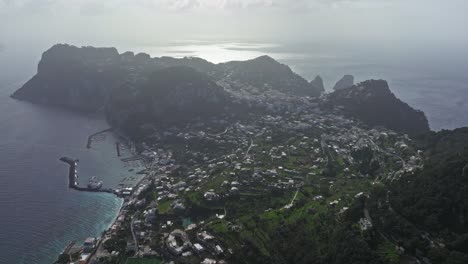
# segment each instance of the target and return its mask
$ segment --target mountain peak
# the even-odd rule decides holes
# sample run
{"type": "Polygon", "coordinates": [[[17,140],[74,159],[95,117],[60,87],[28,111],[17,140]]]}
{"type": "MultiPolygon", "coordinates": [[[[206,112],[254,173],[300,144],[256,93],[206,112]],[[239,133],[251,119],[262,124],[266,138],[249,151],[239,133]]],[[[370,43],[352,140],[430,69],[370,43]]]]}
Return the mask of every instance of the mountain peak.
{"type": "Polygon", "coordinates": [[[250,60],[244,61],[247,63],[254,64],[252,65],[257,65],[263,67],[282,68],[290,68],[285,65],[282,64],[270,56],[268,55],[263,55],[256,58],[250,60]]]}

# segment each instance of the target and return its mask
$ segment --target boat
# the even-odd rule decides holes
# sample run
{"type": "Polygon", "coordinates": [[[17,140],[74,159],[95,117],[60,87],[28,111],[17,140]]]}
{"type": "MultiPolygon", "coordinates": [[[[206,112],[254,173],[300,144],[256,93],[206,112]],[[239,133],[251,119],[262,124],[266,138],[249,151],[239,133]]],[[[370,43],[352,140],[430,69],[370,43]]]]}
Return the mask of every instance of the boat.
{"type": "Polygon", "coordinates": [[[102,186],[102,181],[99,181],[97,177],[95,176],[94,176],[90,178],[88,182],[87,187],[90,189],[97,190],[101,188],[102,186]]]}

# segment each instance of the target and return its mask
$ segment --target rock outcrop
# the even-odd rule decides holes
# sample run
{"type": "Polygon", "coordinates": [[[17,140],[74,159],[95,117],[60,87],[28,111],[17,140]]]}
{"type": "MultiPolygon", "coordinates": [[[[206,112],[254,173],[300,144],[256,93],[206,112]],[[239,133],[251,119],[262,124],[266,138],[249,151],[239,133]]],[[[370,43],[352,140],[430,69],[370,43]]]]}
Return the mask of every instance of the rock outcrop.
{"type": "Polygon", "coordinates": [[[336,83],[333,89],[334,90],[340,90],[349,88],[353,86],[354,84],[354,76],[350,75],[346,75],[336,83]]]}
{"type": "Polygon", "coordinates": [[[325,86],[324,88],[323,78],[322,80],[321,76],[317,75],[315,79],[310,82],[311,85],[317,89],[317,90],[323,92],[321,93],[325,92],[325,86]]]}
{"type": "Polygon", "coordinates": [[[406,133],[410,135],[415,135],[430,131],[427,118],[422,111],[416,110],[411,107],[397,98],[390,90],[387,82],[383,80],[369,80],[353,86],[349,88],[335,91],[328,96],[326,103],[327,107],[332,107],[340,109],[346,115],[361,120],[370,126],[382,126],[398,132],[406,133]]]}

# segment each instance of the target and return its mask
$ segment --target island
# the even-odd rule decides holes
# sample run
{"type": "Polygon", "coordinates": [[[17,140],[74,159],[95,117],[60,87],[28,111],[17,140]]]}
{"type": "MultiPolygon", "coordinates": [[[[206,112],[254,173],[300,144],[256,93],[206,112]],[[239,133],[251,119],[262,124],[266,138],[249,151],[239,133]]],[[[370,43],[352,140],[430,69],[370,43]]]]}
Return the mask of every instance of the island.
{"type": "MultiPolygon", "coordinates": [[[[86,239],[83,245],[68,245],[56,263],[350,263],[463,263],[467,262],[468,220],[468,128],[437,132],[430,131],[427,119],[424,114],[398,99],[384,80],[371,80],[356,84],[347,81],[345,86],[325,94],[322,79],[307,80],[267,55],[251,60],[214,64],[200,58],[151,58],[148,54],[120,53],[113,48],[76,47],[59,43],[44,53],[35,76],[12,95],[15,99],[85,111],[103,112],[113,132],[123,134],[132,142],[138,155],[143,156],[148,168],[142,181],[122,194],[124,203],[115,223],[99,237],[86,239]]],[[[78,189],[74,182],[76,161],[68,158],[61,158],[70,165],[69,188],[78,189]]]]}

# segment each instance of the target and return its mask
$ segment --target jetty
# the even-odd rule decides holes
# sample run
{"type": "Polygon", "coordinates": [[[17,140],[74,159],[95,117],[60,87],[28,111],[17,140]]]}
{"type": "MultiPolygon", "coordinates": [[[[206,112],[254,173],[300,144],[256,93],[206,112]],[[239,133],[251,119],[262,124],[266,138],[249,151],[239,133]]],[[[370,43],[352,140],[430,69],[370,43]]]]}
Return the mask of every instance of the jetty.
{"type": "Polygon", "coordinates": [[[121,159],[122,162],[127,162],[140,160],[144,159],[141,156],[137,155],[130,157],[121,159]]]}
{"type": "Polygon", "coordinates": [[[117,156],[120,157],[121,156],[120,149],[120,142],[117,141],[115,144],[117,153],[117,156]]]}
{"type": "Polygon", "coordinates": [[[110,128],[103,130],[95,133],[89,136],[88,137],[87,142],[87,146],[86,146],[89,150],[91,147],[91,145],[93,141],[93,138],[101,134],[103,134],[109,132],[113,130],[113,128],[110,128]]]}
{"type": "Polygon", "coordinates": [[[59,160],[68,164],[69,164],[68,186],[71,189],[78,190],[76,191],[97,192],[101,192],[105,193],[118,194],[112,189],[99,189],[87,187],[82,187],[78,186],[78,182],[77,181],[78,175],[77,166],[79,161],[78,159],[74,159],[67,157],[63,157],[59,159],[59,160]]]}

